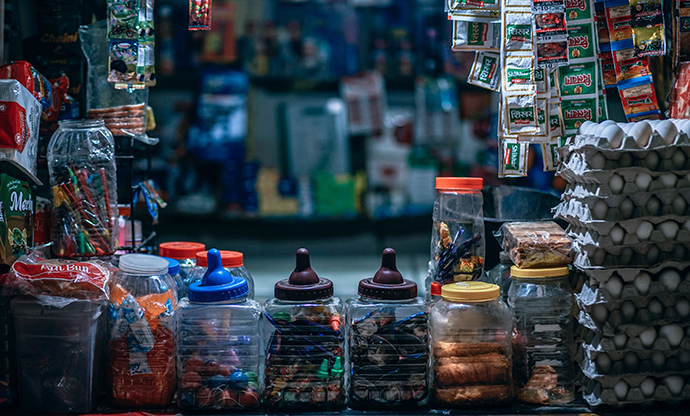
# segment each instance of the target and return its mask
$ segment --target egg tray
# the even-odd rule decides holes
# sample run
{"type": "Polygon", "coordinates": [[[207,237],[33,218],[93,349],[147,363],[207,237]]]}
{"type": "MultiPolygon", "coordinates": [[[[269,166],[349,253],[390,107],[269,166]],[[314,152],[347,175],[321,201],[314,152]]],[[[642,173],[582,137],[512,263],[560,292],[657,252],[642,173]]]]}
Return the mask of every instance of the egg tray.
{"type": "Polygon", "coordinates": [[[560,203],[554,208],[554,216],[570,222],[578,222],[583,224],[596,223],[617,222],[636,219],[648,219],[648,217],[662,217],[671,216],[675,218],[683,218],[690,219],[690,188],[679,190],[662,190],[654,192],[613,195],[607,197],[591,196],[579,197],[572,194],[563,194],[560,203]]]}
{"type": "Polygon", "coordinates": [[[609,334],[605,334],[598,328],[593,328],[585,326],[579,322],[575,330],[575,337],[578,342],[589,344],[594,348],[604,351],[614,351],[618,350],[627,351],[659,351],[666,352],[684,350],[690,349],[690,326],[683,326],[685,333],[683,338],[678,346],[672,347],[669,342],[665,337],[657,337],[648,349],[642,343],[639,337],[641,330],[648,329],[637,326],[627,326],[614,335],[609,334]],[[620,348],[617,348],[615,338],[619,340],[620,348]]]}
{"type": "MultiPolygon", "coordinates": [[[[594,314],[581,309],[577,317],[578,323],[593,330],[601,331],[602,335],[612,337],[616,335],[624,333],[631,337],[638,336],[635,334],[640,334],[651,327],[661,326],[671,324],[675,324],[684,325],[688,320],[687,316],[682,318],[673,307],[664,309],[669,312],[662,315],[654,315],[644,308],[637,309],[632,319],[626,319],[620,310],[615,310],[608,313],[606,320],[596,319],[594,314]]],[[[669,343],[670,349],[675,347],[669,343]]],[[[643,349],[644,345],[640,344],[643,349]]]]}
{"type": "Polygon", "coordinates": [[[690,252],[690,243],[667,241],[660,243],[645,242],[632,246],[616,246],[602,247],[590,244],[583,244],[576,239],[573,245],[576,253],[573,265],[580,269],[600,269],[642,267],[654,267],[668,260],[684,259],[690,252]]]}
{"type": "MultiPolygon", "coordinates": [[[[604,288],[588,284],[590,283],[584,283],[581,290],[575,294],[578,305],[583,309],[589,312],[594,305],[604,305],[609,312],[620,309],[625,302],[631,302],[637,309],[646,308],[653,299],[657,299],[662,304],[664,308],[674,308],[680,298],[689,299],[686,295],[690,295],[690,281],[681,281],[676,287],[670,288],[657,281],[651,284],[646,295],[641,295],[633,283],[625,285],[623,290],[618,297],[614,297],[604,288]]],[[[690,314],[681,317],[690,319],[690,314]]],[[[663,312],[660,316],[664,316],[663,312]]]]}
{"type": "Polygon", "coordinates": [[[643,167],[612,167],[611,169],[595,171],[575,171],[562,164],[557,173],[572,187],[576,185],[582,185],[599,186],[604,188],[600,193],[601,195],[624,194],[633,194],[639,192],[652,192],[665,189],[685,189],[690,187],[690,171],[656,172],[643,167]],[[620,189],[613,186],[611,181],[615,174],[622,179],[622,184],[619,184],[620,189]],[[642,178],[646,178],[645,183],[642,178]],[[638,186],[638,181],[642,186],[638,186]]]}
{"type": "MultiPolygon", "coordinates": [[[[639,361],[648,360],[652,359],[654,355],[661,355],[664,359],[663,365],[658,365],[652,364],[650,371],[665,371],[672,368],[679,368],[683,370],[690,370],[690,349],[684,349],[680,348],[663,351],[659,351],[648,349],[639,350],[622,349],[604,350],[601,345],[596,346],[581,341],[578,345],[575,357],[576,361],[589,360],[595,363],[603,355],[607,356],[613,363],[625,360],[625,356],[633,352],[639,361]],[[679,361],[671,360],[670,365],[668,359],[675,358],[679,361]]],[[[611,374],[613,370],[613,364],[612,369],[605,374],[611,374]]],[[[601,370],[597,370],[598,373],[605,375],[601,370]]],[[[625,370],[629,373],[634,371],[625,370]]]]}
{"type": "Polygon", "coordinates": [[[585,269],[583,270],[577,269],[576,273],[586,275],[589,279],[590,283],[596,282],[601,284],[606,282],[613,277],[619,277],[626,283],[633,283],[641,273],[645,273],[649,274],[653,281],[658,281],[659,276],[662,271],[668,268],[678,271],[681,276],[684,276],[684,281],[690,281],[690,261],[679,261],[675,259],[669,259],[654,267],[641,268],[637,267],[608,269],[585,269]]]}
{"type": "Polygon", "coordinates": [[[576,136],[575,140],[576,144],[564,146],[558,149],[563,167],[580,173],[591,171],[599,171],[630,167],[643,167],[655,172],[662,172],[690,170],[690,141],[685,133],[680,133],[676,137],[672,145],[664,145],[659,135],[654,134],[650,142],[650,146],[646,148],[640,148],[631,136],[624,139],[620,149],[611,149],[607,140],[603,138],[598,138],[591,136],[576,136]]]}
{"type": "Polygon", "coordinates": [[[634,374],[643,373],[656,376],[664,376],[676,372],[690,373],[690,350],[660,351],[629,351],[621,350],[606,352],[593,349],[587,344],[580,344],[575,358],[584,374],[590,378],[620,376],[627,374],[634,374]]]}
{"type": "Polygon", "coordinates": [[[690,375],[690,368],[668,367],[668,369],[661,371],[645,371],[625,372],[618,374],[611,374],[603,375],[597,373],[594,363],[588,360],[578,362],[583,376],[589,379],[599,382],[604,388],[611,388],[623,378],[630,386],[632,382],[636,382],[637,387],[645,378],[650,377],[661,378],[676,375],[686,376],[690,375]]]}
{"type": "Polygon", "coordinates": [[[662,244],[668,242],[686,243],[690,242],[690,221],[687,221],[687,229],[685,218],[663,220],[653,217],[646,219],[636,219],[619,223],[620,229],[615,227],[617,223],[591,224],[571,223],[566,232],[567,236],[581,244],[602,247],[635,247],[645,243],[653,243],[662,244]],[[652,223],[651,234],[647,224],[643,229],[642,224],[646,222],[652,223]]]}
{"type": "Polygon", "coordinates": [[[642,392],[640,384],[648,377],[635,375],[622,377],[621,379],[628,383],[628,389],[624,397],[618,397],[615,393],[613,387],[606,387],[597,380],[590,379],[581,374],[577,381],[581,386],[580,390],[585,400],[590,406],[609,405],[620,405],[650,403],[665,402],[671,401],[678,403],[690,399],[690,384],[688,384],[688,377],[683,377],[683,387],[679,394],[673,395],[662,379],[655,380],[656,385],[653,394],[647,398],[642,392]],[[628,380],[637,384],[629,384],[628,380]]]}
{"type": "Polygon", "coordinates": [[[690,144],[686,132],[677,132],[670,144],[665,144],[659,132],[653,131],[650,136],[647,146],[642,147],[638,145],[634,138],[627,134],[623,139],[618,149],[612,149],[609,140],[605,138],[599,137],[593,134],[579,134],[571,138],[567,143],[572,149],[577,150],[589,146],[594,146],[603,149],[612,151],[631,150],[648,150],[657,149],[686,144],[690,144]]]}

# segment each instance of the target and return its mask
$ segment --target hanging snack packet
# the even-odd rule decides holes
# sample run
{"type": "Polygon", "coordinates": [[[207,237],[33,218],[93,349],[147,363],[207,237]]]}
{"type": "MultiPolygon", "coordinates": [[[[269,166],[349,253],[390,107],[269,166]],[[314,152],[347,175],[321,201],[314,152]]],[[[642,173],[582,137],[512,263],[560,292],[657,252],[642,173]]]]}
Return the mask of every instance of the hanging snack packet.
{"type": "Polygon", "coordinates": [[[536,48],[536,52],[537,68],[553,68],[566,65],[568,64],[568,43],[566,39],[562,41],[537,43],[536,48]]]}
{"type": "Polygon", "coordinates": [[[659,111],[659,106],[653,83],[645,83],[642,84],[619,90],[624,111],[626,115],[659,111]]]}
{"type": "Polygon", "coordinates": [[[467,81],[470,84],[495,91],[499,91],[500,71],[500,57],[498,53],[480,51],[475,54],[475,57],[471,71],[467,81]]]}
{"type": "Polygon", "coordinates": [[[139,37],[137,28],[140,4],[139,0],[133,1],[129,0],[108,0],[107,11],[107,35],[110,40],[135,40],[139,37]]]}
{"type": "Polygon", "coordinates": [[[532,143],[540,143],[548,141],[552,138],[550,137],[549,116],[548,111],[549,103],[547,98],[537,98],[536,104],[537,114],[537,121],[538,131],[532,134],[520,135],[519,140],[532,143]]]}
{"type": "Polygon", "coordinates": [[[560,98],[560,93],[559,86],[557,81],[558,77],[558,68],[552,68],[544,70],[548,72],[548,78],[549,94],[551,98],[560,98]]]}
{"type": "Polygon", "coordinates": [[[633,79],[643,77],[647,78],[651,83],[652,77],[649,67],[647,57],[635,57],[633,49],[631,48],[613,52],[614,67],[616,72],[618,88],[626,88],[626,83],[633,79]]]}
{"type": "Polygon", "coordinates": [[[610,41],[610,37],[606,15],[606,11],[604,3],[600,2],[595,4],[596,8],[595,21],[596,19],[597,36],[599,44],[600,51],[611,51],[610,41]]]}
{"type": "Polygon", "coordinates": [[[609,119],[608,116],[608,108],[606,98],[606,90],[601,90],[597,97],[598,109],[598,120],[596,121],[601,121],[609,119]]]}
{"type": "Polygon", "coordinates": [[[110,40],[110,49],[109,72],[108,81],[114,83],[131,83],[136,81],[136,77],[138,61],[139,44],[137,40],[126,41],[124,40],[110,40]]]}
{"type": "Polygon", "coordinates": [[[546,75],[547,69],[534,69],[534,75],[537,95],[538,94],[548,95],[549,93],[548,76],[546,75]]]}
{"type": "Polygon", "coordinates": [[[673,43],[675,51],[674,55],[676,62],[690,61],[690,0],[676,0],[677,12],[677,18],[675,22],[674,39],[673,43]]]}
{"type": "Polygon", "coordinates": [[[582,23],[584,24],[568,25],[568,48],[569,58],[572,59],[595,58],[595,49],[594,26],[592,23],[582,23]]]}
{"type": "Polygon", "coordinates": [[[562,97],[569,97],[581,95],[587,95],[596,94],[597,90],[596,86],[597,74],[597,65],[595,61],[590,61],[566,66],[559,68],[560,92],[562,97]]]}
{"type": "Polygon", "coordinates": [[[634,114],[630,116],[626,116],[628,122],[633,123],[631,122],[636,122],[646,120],[658,120],[662,119],[662,116],[660,111],[656,111],[658,112],[654,112],[634,114]]]}
{"type": "Polygon", "coordinates": [[[603,52],[599,54],[599,58],[601,65],[601,72],[604,84],[606,88],[616,87],[617,83],[617,80],[614,62],[611,52],[603,52]]]}
{"type": "Polygon", "coordinates": [[[147,86],[153,86],[156,84],[155,75],[155,56],[154,51],[155,45],[153,4],[153,0],[142,0],[141,8],[139,12],[138,27],[138,35],[139,45],[137,67],[137,82],[145,84],[147,86]]]}
{"type": "Polygon", "coordinates": [[[533,51],[532,25],[532,13],[525,11],[505,11],[503,15],[504,37],[504,51],[533,51]]]}
{"type": "Polygon", "coordinates": [[[529,147],[528,143],[519,142],[517,137],[504,136],[499,138],[499,168],[498,177],[522,177],[527,176],[528,165],[527,167],[529,147]]]}
{"type": "Polygon", "coordinates": [[[550,134],[551,140],[565,135],[565,131],[562,112],[560,99],[550,99],[549,102],[549,122],[550,134]]]}
{"type": "Polygon", "coordinates": [[[616,0],[606,2],[606,12],[607,22],[612,50],[617,50],[625,48],[627,45],[627,41],[632,40],[632,29],[630,25],[631,21],[631,9],[628,0],[616,0]],[[623,44],[618,43],[620,42],[624,42],[623,44]]]}
{"type": "Polygon", "coordinates": [[[567,22],[588,19],[592,18],[592,10],[590,0],[565,0],[565,14],[567,22]]]}
{"type": "Polygon", "coordinates": [[[500,22],[491,22],[469,21],[455,20],[453,23],[453,39],[452,50],[457,51],[470,50],[474,51],[481,50],[485,50],[498,51],[500,47],[500,22]]]}
{"type": "Polygon", "coordinates": [[[497,0],[450,0],[451,4],[451,10],[466,9],[499,9],[499,4],[497,0]]]}
{"type": "Polygon", "coordinates": [[[547,143],[542,143],[541,145],[543,164],[543,171],[556,171],[561,162],[560,157],[558,153],[558,148],[565,146],[566,139],[563,137],[554,140],[547,143]]]}
{"type": "MultiPolygon", "coordinates": [[[[534,13],[534,7],[533,12],[535,28],[536,41],[559,41],[567,38],[567,31],[565,23],[565,15],[563,11],[534,13]]],[[[557,2],[549,2],[550,5],[557,2]]],[[[533,5],[537,5],[536,1],[533,5]]]]}
{"type": "Polygon", "coordinates": [[[669,107],[670,118],[690,118],[690,62],[682,62],[677,67],[673,87],[670,94],[669,107]]]}
{"type": "Polygon", "coordinates": [[[532,55],[522,55],[514,53],[506,53],[507,56],[504,57],[503,78],[503,91],[507,92],[524,91],[535,91],[536,87],[534,77],[534,59],[532,55]]]}
{"type": "Polygon", "coordinates": [[[211,30],[211,0],[189,0],[189,30],[211,30]]]}
{"type": "Polygon", "coordinates": [[[566,135],[572,134],[576,134],[580,126],[586,121],[595,121],[598,113],[597,98],[576,98],[574,99],[563,99],[561,103],[563,114],[565,131],[566,135]]]}
{"type": "Polygon", "coordinates": [[[661,0],[630,0],[631,24],[634,48],[636,56],[659,56],[665,54],[665,36],[664,21],[661,0]]]}
{"type": "Polygon", "coordinates": [[[536,95],[532,93],[503,94],[503,106],[505,113],[505,118],[506,130],[510,135],[529,134],[533,134],[538,132],[538,125],[536,103],[536,95]]]}

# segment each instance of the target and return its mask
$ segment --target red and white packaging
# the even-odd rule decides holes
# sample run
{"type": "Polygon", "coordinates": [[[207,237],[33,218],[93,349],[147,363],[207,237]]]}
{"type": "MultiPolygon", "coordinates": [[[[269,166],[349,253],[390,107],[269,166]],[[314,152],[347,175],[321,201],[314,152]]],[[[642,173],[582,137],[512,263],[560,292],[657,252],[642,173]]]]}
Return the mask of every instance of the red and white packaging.
{"type": "Polygon", "coordinates": [[[675,81],[670,95],[669,106],[670,118],[682,119],[686,119],[690,118],[690,62],[682,62],[677,66],[675,81]]]}
{"type": "Polygon", "coordinates": [[[41,183],[35,178],[36,170],[36,161],[38,142],[38,132],[42,109],[39,103],[29,91],[16,80],[0,80],[0,161],[8,161],[16,166],[32,178],[34,182],[41,183]]]}

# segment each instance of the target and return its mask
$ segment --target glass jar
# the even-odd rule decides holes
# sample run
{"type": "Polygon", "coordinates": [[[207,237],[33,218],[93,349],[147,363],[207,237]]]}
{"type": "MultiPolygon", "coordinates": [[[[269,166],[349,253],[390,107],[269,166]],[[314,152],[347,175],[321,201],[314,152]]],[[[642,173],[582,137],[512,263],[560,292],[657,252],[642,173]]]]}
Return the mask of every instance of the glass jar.
{"type": "Polygon", "coordinates": [[[507,303],[509,290],[512,281],[511,278],[510,269],[514,264],[506,251],[501,251],[499,254],[500,263],[495,266],[488,273],[488,278],[489,282],[498,285],[501,289],[501,296],[503,301],[507,303]]]}
{"type": "Polygon", "coordinates": [[[115,228],[117,215],[117,201],[115,153],[113,136],[101,120],[62,120],[49,141],[47,152],[47,160],[54,202],[52,220],[51,238],[54,243],[54,253],[60,257],[79,257],[112,255],[117,248],[115,228]]]}
{"type": "Polygon", "coordinates": [[[114,281],[114,286],[111,292],[109,307],[110,326],[109,355],[109,373],[112,389],[112,396],[116,405],[137,407],[150,406],[166,406],[170,403],[176,387],[175,366],[175,312],[177,305],[175,285],[168,273],[168,262],[161,257],[144,254],[127,254],[120,257],[119,264],[120,269],[114,281]]]}
{"type": "Polygon", "coordinates": [[[433,368],[433,388],[436,403],[443,407],[451,407],[499,405],[509,403],[513,398],[511,343],[512,319],[509,309],[500,299],[500,289],[497,285],[473,281],[445,285],[441,288],[443,298],[430,309],[430,320],[432,340],[433,368]]]}
{"type": "Polygon", "coordinates": [[[383,251],[382,265],[373,278],[360,280],[358,291],[359,297],[349,299],[346,304],[348,331],[348,357],[349,379],[347,385],[347,399],[350,406],[361,408],[404,406],[421,406],[427,403],[429,395],[428,380],[429,349],[428,338],[428,319],[425,302],[417,296],[417,284],[409,280],[405,280],[397,269],[395,251],[389,248],[383,251]]]}
{"type": "Polygon", "coordinates": [[[206,246],[202,243],[181,241],[179,242],[167,242],[159,244],[159,255],[163,257],[171,258],[179,261],[180,265],[180,274],[183,284],[183,289],[181,295],[177,298],[180,299],[187,295],[187,288],[191,282],[189,280],[189,275],[194,267],[196,266],[196,253],[201,252],[206,250],[206,246]]]}
{"type": "Polygon", "coordinates": [[[485,247],[483,213],[482,178],[460,178],[438,177],[436,181],[437,196],[434,203],[433,214],[433,226],[431,242],[431,257],[430,272],[426,282],[427,300],[430,300],[430,288],[431,282],[436,281],[443,285],[459,281],[470,281],[479,279],[483,272],[485,247]]]}
{"type": "Polygon", "coordinates": [[[296,255],[296,267],[289,278],[277,282],[275,286],[275,297],[268,300],[265,305],[264,339],[266,343],[264,378],[264,404],[271,409],[307,411],[340,408],[345,402],[344,387],[344,336],[342,332],[344,320],[344,306],[340,298],[333,296],[333,285],[330,280],[319,277],[310,266],[309,252],[305,249],[299,249],[296,255]]]}
{"type": "Polygon", "coordinates": [[[180,300],[186,295],[183,295],[184,289],[183,291],[184,285],[180,273],[180,265],[179,261],[171,258],[163,257],[162,258],[168,261],[168,273],[175,284],[176,291],[178,300],[180,300]]]}
{"type": "Polygon", "coordinates": [[[244,410],[257,408],[260,404],[259,376],[260,372],[260,322],[262,307],[257,301],[248,298],[249,289],[245,278],[231,275],[223,268],[219,251],[212,248],[208,253],[208,270],[201,280],[190,284],[188,296],[181,300],[177,312],[178,334],[177,339],[178,393],[177,397],[179,406],[186,409],[244,410]]]}
{"type": "MultiPolygon", "coordinates": [[[[235,251],[219,250],[223,266],[230,274],[246,279],[249,287],[249,292],[248,296],[250,299],[254,299],[254,282],[252,276],[244,266],[243,263],[243,253],[235,251]]],[[[208,267],[206,250],[196,253],[196,266],[192,269],[187,278],[187,287],[194,282],[200,281],[206,272],[208,267]]]]}
{"type": "Polygon", "coordinates": [[[514,363],[514,377],[516,385],[516,398],[522,402],[546,405],[558,405],[568,403],[574,399],[574,374],[572,350],[574,342],[572,309],[573,305],[573,295],[568,279],[569,267],[541,269],[520,269],[513,265],[511,269],[512,284],[510,288],[508,301],[515,318],[515,331],[513,337],[514,363]]]}

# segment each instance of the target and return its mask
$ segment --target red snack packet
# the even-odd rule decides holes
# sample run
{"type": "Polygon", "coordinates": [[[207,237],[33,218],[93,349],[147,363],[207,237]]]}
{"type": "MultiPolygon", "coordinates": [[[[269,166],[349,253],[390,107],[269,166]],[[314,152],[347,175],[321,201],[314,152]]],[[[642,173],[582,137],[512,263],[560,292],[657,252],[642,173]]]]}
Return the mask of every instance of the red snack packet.
{"type": "Polygon", "coordinates": [[[51,86],[47,79],[33,68],[29,62],[25,61],[16,61],[12,63],[0,66],[0,79],[14,79],[18,81],[30,92],[31,92],[41,105],[44,112],[50,108],[52,99],[51,86]]]}

